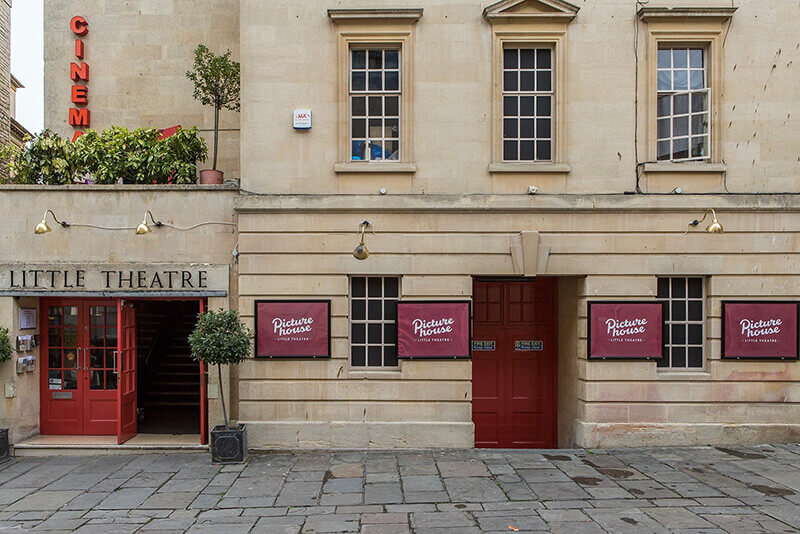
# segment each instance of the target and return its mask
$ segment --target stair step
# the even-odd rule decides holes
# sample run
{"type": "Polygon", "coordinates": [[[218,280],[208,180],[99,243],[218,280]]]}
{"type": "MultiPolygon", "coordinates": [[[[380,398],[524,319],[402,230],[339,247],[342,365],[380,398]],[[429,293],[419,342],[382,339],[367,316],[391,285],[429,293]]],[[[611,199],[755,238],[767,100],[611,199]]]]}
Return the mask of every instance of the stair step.
{"type": "Polygon", "coordinates": [[[175,407],[179,406],[190,407],[199,406],[200,402],[178,401],[146,401],[142,406],[151,408],[156,407],[168,407],[170,406],[175,407]]]}

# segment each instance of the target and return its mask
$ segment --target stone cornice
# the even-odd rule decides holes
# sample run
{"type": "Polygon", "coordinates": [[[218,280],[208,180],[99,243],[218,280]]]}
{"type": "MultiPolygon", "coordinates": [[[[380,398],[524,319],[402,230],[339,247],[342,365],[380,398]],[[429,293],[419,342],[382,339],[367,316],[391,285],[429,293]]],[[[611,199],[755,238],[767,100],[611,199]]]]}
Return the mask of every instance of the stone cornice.
{"type": "Polygon", "coordinates": [[[483,17],[491,23],[498,22],[514,22],[527,23],[546,20],[554,20],[571,21],[577,14],[580,8],[570,3],[563,0],[502,0],[488,6],[483,10],[483,17]],[[512,9],[524,3],[538,4],[546,8],[540,12],[527,12],[515,11],[512,9]]]}
{"type": "Polygon", "coordinates": [[[738,8],[736,7],[676,7],[672,8],[664,7],[641,7],[637,13],[641,20],[646,21],[672,20],[689,18],[696,19],[716,19],[722,22],[731,18],[738,8]]]}
{"type": "Polygon", "coordinates": [[[356,21],[362,22],[371,20],[380,21],[405,21],[416,22],[423,15],[423,8],[359,8],[355,9],[328,9],[327,13],[330,19],[335,23],[339,22],[356,21]]]}

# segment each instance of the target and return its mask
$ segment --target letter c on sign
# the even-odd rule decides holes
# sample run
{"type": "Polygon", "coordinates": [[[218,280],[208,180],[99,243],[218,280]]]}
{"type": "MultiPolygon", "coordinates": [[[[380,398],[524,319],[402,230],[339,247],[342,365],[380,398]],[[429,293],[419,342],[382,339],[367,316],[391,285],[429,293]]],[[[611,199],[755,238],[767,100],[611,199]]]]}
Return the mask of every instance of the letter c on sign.
{"type": "Polygon", "coordinates": [[[85,36],[88,32],[88,23],[84,17],[80,16],[74,16],[70,21],[70,28],[75,34],[79,36],[85,36]]]}

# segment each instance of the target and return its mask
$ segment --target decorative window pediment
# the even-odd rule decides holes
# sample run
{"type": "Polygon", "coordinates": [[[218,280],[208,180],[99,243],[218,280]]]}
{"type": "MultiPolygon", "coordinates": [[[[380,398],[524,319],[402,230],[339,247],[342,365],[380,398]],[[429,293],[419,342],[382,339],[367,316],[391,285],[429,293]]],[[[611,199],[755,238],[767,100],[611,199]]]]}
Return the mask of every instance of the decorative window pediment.
{"type": "Polygon", "coordinates": [[[491,23],[498,22],[530,22],[546,20],[559,20],[570,21],[575,17],[580,8],[568,2],[561,0],[502,0],[485,8],[482,15],[491,23]]]}

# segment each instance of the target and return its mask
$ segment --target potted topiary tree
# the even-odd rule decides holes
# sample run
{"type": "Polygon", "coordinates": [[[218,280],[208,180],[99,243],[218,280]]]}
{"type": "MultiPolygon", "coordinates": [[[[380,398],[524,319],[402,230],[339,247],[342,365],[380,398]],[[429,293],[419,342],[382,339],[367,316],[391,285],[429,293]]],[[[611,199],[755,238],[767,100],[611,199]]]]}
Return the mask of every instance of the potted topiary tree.
{"type": "MultiPolygon", "coordinates": [[[[14,350],[12,346],[8,328],[0,327],[0,362],[6,362],[11,360],[14,350]]],[[[10,458],[9,430],[6,428],[0,428],[0,463],[10,458]]]]}
{"type": "Polygon", "coordinates": [[[230,59],[231,53],[229,49],[225,54],[218,56],[214,54],[204,45],[200,43],[195,50],[194,68],[185,74],[194,84],[193,96],[203,104],[213,106],[214,110],[214,129],[212,169],[200,170],[200,183],[207,184],[221,184],[223,180],[223,173],[217,169],[218,142],[219,128],[219,111],[223,109],[239,112],[240,108],[240,64],[230,59]]]}
{"type": "Polygon", "coordinates": [[[241,463],[246,459],[248,450],[245,425],[230,426],[224,400],[221,366],[241,363],[249,354],[254,333],[242,321],[235,310],[226,310],[213,311],[209,310],[199,316],[197,324],[189,337],[189,341],[193,357],[207,364],[216,365],[218,369],[220,398],[222,404],[223,416],[225,424],[216,426],[211,431],[210,447],[212,455],[212,461],[220,463],[241,463]]]}

